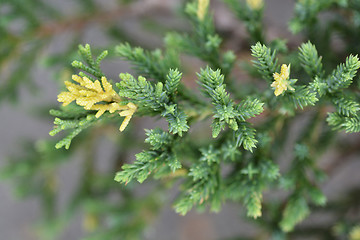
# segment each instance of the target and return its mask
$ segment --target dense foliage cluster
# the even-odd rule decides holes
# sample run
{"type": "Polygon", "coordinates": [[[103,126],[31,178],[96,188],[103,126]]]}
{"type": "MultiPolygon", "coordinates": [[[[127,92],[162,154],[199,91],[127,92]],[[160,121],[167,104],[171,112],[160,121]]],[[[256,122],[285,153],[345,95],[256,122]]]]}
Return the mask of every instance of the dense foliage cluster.
{"type": "MultiPolygon", "coordinates": [[[[19,191],[23,194],[36,194],[41,196],[47,210],[45,228],[51,236],[64,225],[75,209],[83,209],[85,228],[91,233],[84,239],[141,239],[141,231],[159,209],[167,187],[176,185],[179,194],[173,205],[176,212],[184,215],[194,208],[220,211],[224,202],[233,201],[245,206],[247,216],[255,220],[271,239],[284,239],[303,234],[318,236],[324,239],[335,239],[347,236],[354,240],[359,236],[358,218],[349,220],[343,215],[334,207],[337,217],[332,226],[332,232],[319,228],[317,232],[295,227],[320,206],[326,208],[327,201],[319,186],[326,174],[316,162],[328,148],[333,147],[339,132],[360,133],[360,85],[358,74],[360,60],[356,54],[359,50],[360,2],[356,0],[338,0],[324,1],[303,0],[295,2],[295,15],[288,26],[294,34],[300,32],[308,39],[294,48],[287,48],[285,39],[267,40],[263,18],[265,2],[258,0],[237,1],[223,0],[244,25],[248,33],[248,55],[252,60],[246,62],[233,51],[222,49],[223,36],[217,33],[209,1],[200,0],[187,2],[184,14],[191,24],[189,32],[171,32],[166,35],[163,49],[150,50],[124,42],[104,51],[92,51],[90,45],[80,45],[76,60],[72,62],[73,81],[59,77],[68,89],[58,95],[59,102],[64,102],[62,107],[50,110],[50,114],[56,117],[50,135],[54,136],[64,131],[66,135],[56,142],[52,139],[26,146],[26,157],[12,158],[3,175],[25,181],[30,185],[25,189],[20,185],[19,191]],[[91,149],[85,158],[79,186],[64,212],[56,212],[56,169],[77,149],[91,149]],[[120,127],[115,141],[119,151],[110,172],[102,173],[97,171],[93,153],[98,135],[111,126],[120,127]],[[118,57],[133,65],[134,73],[119,73],[119,77],[112,77],[101,69],[101,63],[108,54],[112,57],[118,57]],[[159,123],[157,127],[145,130],[146,140],[136,136],[138,120],[146,116],[165,120],[167,127],[159,123]],[[133,188],[151,178],[157,179],[146,197],[137,197],[133,188]],[[183,59],[187,55],[200,59],[204,66],[189,74],[183,59]],[[345,46],[340,53],[330,42],[332,34],[339,34],[345,46]],[[285,191],[288,195],[274,199],[263,194],[270,189],[276,192],[285,191]],[[340,16],[320,21],[318,14],[328,10],[340,16]],[[286,157],[288,168],[280,170],[280,161],[288,148],[292,154],[286,157]],[[130,161],[124,157],[140,147],[146,148],[135,155],[135,161],[130,161]],[[251,81],[242,81],[238,76],[239,65],[251,81]],[[196,88],[192,87],[183,79],[189,75],[196,88]],[[293,137],[290,133],[296,123],[298,131],[293,137]],[[118,194],[115,202],[110,198],[114,192],[118,194]],[[346,13],[352,13],[351,18],[342,18],[346,13]]],[[[34,43],[28,52],[14,66],[13,71],[0,89],[0,99],[9,97],[23,79],[17,69],[32,69],[25,59],[40,46],[36,38],[46,39],[35,30],[40,23],[35,12],[26,12],[21,0],[7,2],[11,10],[1,23],[0,28],[7,45],[1,45],[0,60],[5,61],[14,50],[12,38],[18,36],[6,27],[6,21],[15,16],[31,20],[27,28],[28,34],[35,34],[34,43]]],[[[349,209],[359,204],[358,198],[346,203],[349,209]]],[[[52,66],[59,64],[54,57],[46,62],[52,66]]],[[[89,7],[93,1],[83,1],[89,7]]],[[[338,206],[336,202],[328,206],[338,206]]],[[[95,6],[88,10],[95,11],[95,6]]]]}

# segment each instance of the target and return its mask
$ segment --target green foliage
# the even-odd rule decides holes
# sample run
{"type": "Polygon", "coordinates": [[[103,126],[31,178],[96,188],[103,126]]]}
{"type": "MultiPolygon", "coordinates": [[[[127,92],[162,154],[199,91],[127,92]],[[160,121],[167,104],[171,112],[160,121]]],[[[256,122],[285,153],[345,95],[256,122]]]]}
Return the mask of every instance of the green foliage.
{"type": "MultiPolygon", "coordinates": [[[[50,114],[56,117],[54,122],[55,126],[53,130],[48,133],[52,136],[64,130],[73,130],[67,136],[58,142],[55,146],[58,149],[64,147],[67,149],[69,149],[71,142],[79,133],[88,128],[94,125],[98,120],[94,115],[77,106],[72,106],[70,107],[64,108],[61,110],[50,110],[50,114]]],[[[85,46],[80,45],[78,46],[80,55],[83,58],[87,65],[86,65],[80,61],[73,61],[72,66],[81,70],[85,71],[78,74],[83,77],[85,76],[93,81],[95,80],[92,76],[100,78],[104,75],[100,68],[100,64],[103,59],[107,56],[108,52],[104,50],[95,60],[92,54],[90,45],[86,44],[85,46]]]]}
{"type": "Polygon", "coordinates": [[[330,126],[332,126],[334,130],[344,130],[347,132],[359,132],[360,130],[360,121],[359,116],[349,117],[344,116],[338,113],[329,113],[327,119],[326,119],[330,126]]]}
{"type": "MultiPolygon", "coordinates": [[[[315,175],[317,170],[313,163],[315,157],[310,154],[315,150],[315,146],[309,146],[304,143],[297,143],[294,148],[294,152],[295,156],[289,171],[282,180],[283,182],[283,187],[288,188],[290,186],[294,187],[294,191],[290,197],[282,213],[282,218],[279,224],[280,228],[285,232],[292,231],[296,225],[305,219],[310,213],[309,203],[306,198],[306,195],[315,205],[322,206],[326,203],[326,197],[312,181],[308,176],[306,172],[313,172],[315,175]]],[[[312,134],[315,126],[311,123],[301,139],[305,142],[310,141],[308,133],[312,134]]]]}
{"type": "Polygon", "coordinates": [[[360,104],[354,100],[354,99],[347,96],[338,96],[338,97],[333,99],[333,102],[336,107],[338,111],[341,115],[345,115],[347,117],[354,115],[360,110],[360,104]]]}
{"type": "Polygon", "coordinates": [[[71,63],[73,67],[83,71],[78,74],[81,76],[85,76],[92,80],[92,81],[96,80],[91,76],[93,76],[100,79],[104,75],[100,68],[101,61],[108,55],[108,51],[106,51],[106,50],[99,54],[99,56],[94,59],[91,49],[90,45],[86,44],[85,46],[80,45],[78,46],[79,50],[79,54],[84,61],[85,63],[76,60],[71,63]],[[92,75],[85,74],[88,73],[92,75]]]}
{"type": "Polygon", "coordinates": [[[181,79],[182,75],[179,71],[175,69],[175,70],[170,69],[170,70],[166,78],[165,85],[165,91],[170,95],[175,95],[181,79]]]}
{"type": "MultiPolygon", "coordinates": [[[[12,157],[1,172],[2,177],[15,179],[17,193],[21,196],[37,196],[43,201],[46,212],[43,225],[45,239],[54,239],[72,218],[79,214],[84,216],[85,239],[143,239],[143,231],[165,204],[167,188],[178,187],[178,195],[174,203],[175,212],[185,215],[192,209],[220,211],[222,204],[231,201],[243,206],[249,218],[257,219],[259,231],[251,238],[302,239],[304,233],[315,239],[333,239],[334,235],[346,238],[356,224],[348,220],[348,213],[358,206],[359,193],[350,193],[348,199],[340,204],[329,202],[322,192],[320,183],[338,167],[339,162],[323,171],[318,162],[325,150],[336,149],[343,156],[356,154],[358,150],[356,143],[338,144],[338,131],[360,132],[359,59],[355,53],[359,52],[360,5],[358,1],[336,0],[300,0],[295,3],[294,16],[288,26],[293,33],[303,31],[301,38],[310,39],[299,46],[297,41],[280,38],[268,43],[264,36],[270,36],[262,22],[266,1],[223,0],[245,26],[250,39],[231,39],[235,34],[215,24],[210,4],[199,11],[200,5],[208,2],[190,1],[186,3],[184,16],[192,26],[185,31],[178,31],[174,28],[166,34],[164,48],[152,50],[146,49],[147,39],[132,39],[122,28],[123,20],[134,12],[139,13],[134,1],[122,1],[127,3],[109,12],[105,11],[98,2],[91,0],[73,1],[84,11],[69,19],[43,1],[6,0],[7,11],[0,8],[2,16],[0,20],[0,71],[3,81],[0,88],[0,100],[13,97],[21,83],[31,84],[31,71],[37,59],[50,41],[69,29],[75,32],[68,47],[41,60],[44,65],[64,69],[56,76],[69,87],[92,96],[79,95],[79,98],[95,97],[85,90],[99,88],[96,108],[85,108],[81,103],[83,99],[50,111],[55,118],[52,137],[64,130],[67,134],[61,139],[41,141],[23,146],[24,155],[12,157]],[[56,205],[56,200],[60,194],[57,183],[59,166],[71,158],[75,152],[82,157],[77,175],[79,181],[64,207],[56,205]],[[87,44],[78,46],[78,54],[74,53],[84,28],[98,21],[113,41],[106,47],[110,52],[92,48],[87,44]],[[134,70],[134,74],[120,73],[120,79],[106,82],[101,79],[112,74],[102,70],[100,65],[108,54],[129,62],[134,70]],[[324,224],[326,230],[298,225],[312,213],[326,210],[335,220],[324,224]],[[98,168],[98,151],[103,137],[112,142],[115,151],[108,163],[110,167],[106,172],[98,168]],[[89,78],[89,87],[70,81],[70,68],[62,68],[71,59],[77,59],[70,65],[79,71],[79,76],[89,78]],[[143,117],[152,117],[152,125],[161,125],[156,119],[166,119],[168,127],[145,130],[146,140],[142,138],[143,117]],[[145,194],[137,192],[135,181],[144,183],[154,178],[145,194]],[[121,120],[134,123],[121,133],[113,129],[121,120]],[[265,191],[286,191],[282,198],[276,195],[267,197],[265,191]],[[24,29],[14,30],[12,22],[24,21],[24,29]],[[251,54],[255,60],[237,65],[236,60],[248,60],[251,54]],[[193,58],[200,60],[201,68],[193,64],[193,58]],[[318,14],[326,11],[330,13],[324,19],[318,14]],[[193,56],[188,63],[183,54],[193,56]],[[243,69],[255,78],[249,80],[243,69]],[[237,44],[236,53],[228,48],[237,44]],[[234,65],[244,68],[233,72],[234,65]],[[195,89],[196,71],[199,89],[195,89]],[[130,160],[134,151],[138,152],[134,160],[130,160]],[[143,142],[150,146],[142,150],[143,142]],[[328,232],[330,228],[335,229],[333,234],[328,232]],[[145,47],[133,47],[136,43],[145,47]]],[[[158,32],[170,27],[157,23],[152,23],[158,32]]]]}
{"type": "Polygon", "coordinates": [[[220,172],[220,155],[220,151],[215,150],[211,144],[207,149],[200,149],[201,155],[199,162],[195,164],[191,167],[188,175],[192,179],[189,179],[187,185],[188,189],[175,203],[174,207],[176,212],[180,213],[181,215],[185,215],[189,211],[190,211],[193,205],[203,205],[208,202],[212,211],[219,211],[221,204],[221,184],[219,176],[220,172]]]}
{"type": "Polygon", "coordinates": [[[224,195],[228,198],[235,200],[242,200],[247,209],[247,216],[254,218],[262,217],[262,192],[266,189],[268,185],[276,180],[279,176],[279,169],[277,165],[268,160],[264,159],[257,164],[250,163],[244,164],[242,168],[234,172],[227,180],[226,185],[228,186],[225,190],[224,195]]]}
{"type": "Polygon", "coordinates": [[[247,123],[242,123],[239,127],[237,131],[235,133],[236,144],[237,146],[241,146],[245,147],[243,148],[252,152],[252,149],[256,147],[256,143],[258,142],[255,137],[255,129],[249,127],[247,123]]]}
{"type": "Polygon", "coordinates": [[[294,13],[295,16],[293,18],[289,23],[289,27],[290,29],[293,33],[297,33],[301,31],[307,27],[310,27],[317,23],[317,19],[319,12],[320,12],[328,8],[334,3],[338,1],[339,0],[320,0],[316,1],[312,0],[302,0],[304,1],[299,1],[295,4],[294,13]]]}
{"type": "Polygon", "coordinates": [[[242,145],[247,150],[252,151],[252,148],[256,147],[257,140],[255,138],[255,130],[248,126],[245,120],[259,114],[263,111],[263,105],[258,99],[249,99],[242,101],[237,107],[235,104],[230,98],[229,94],[225,91],[224,77],[220,72],[220,70],[214,71],[210,68],[207,68],[201,71],[199,75],[199,83],[202,87],[203,92],[205,96],[211,99],[215,109],[212,125],[212,135],[215,139],[219,135],[220,131],[224,128],[226,124],[234,131],[238,147],[242,145]]]}
{"type": "Polygon", "coordinates": [[[282,230],[286,232],[292,231],[295,225],[303,220],[309,215],[310,211],[306,201],[304,198],[296,196],[294,196],[294,197],[290,199],[283,213],[283,217],[280,223],[279,223],[282,230]]]}
{"type": "Polygon", "coordinates": [[[343,64],[338,65],[337,69],[333,71],[331,75],[326,79],[326,82],[329,88],[328,92],[333,93],[339,90],[349,87],[358,70],[360,66],[360,62],[357,56],[350,55],[350,56],[346,58],[346,60],[345,64],[341,63],[343,64]]]}
{"type": "Polygon", "coordinates": [[[179,67],[178,56],[175,51],[169,50],[163,54],[160,49],[152,51],[147,51],[140,47],[133,48],[127,43],[116,46],[115,51],[120,57],[130,62],[134,67],[137,72],[145,77],[153,79],[156,81],[164,82],[166,74],[167,74],[170,68],[175,68],[179,67]]]}
{"type": "Polygon", "coordinates": [[[55,146],[58,149],[62,147],[65,147],[65,149],[69,149],[72,139],[77,136],[80,132],[89,127],[93,124],[95,120],[96,120],[94,115],[89,115],[85,118],[78,120],[70,119],[72,120],[66,120],[58,118],[55,118],[54,124],[57,126],[49,133],[52,137],[53,136],[61,131],[71,129],[73,129],[71,133],[57,143],[55,146]]]}
{"type": "Polygon", "coordinates": [[[72,64],[73,67],[84,71],[85,72],[89,73],[98,78],[100,78],[105,75],[101,72],[100,65],[100,64],[103,59],[107,56],[108,52],[109,51],[103,51],[94,61],[92,54],[91,49],[89,44],[84,45],[86,46],[79,45],[79,52],[82,58],[83,58],[87,65],[79,61],[73,61],[72,64]]]}
{"type": "Polygon", "coordinates": [[[299,107],[303,110],[304,106],[313,105],[319,100],[316,96],[316,92],[311,91],[308,87],[302,86],[300,86],[296,88],[294,92],[290,92],[285,96],[286,100],[288,103],[292,103],[293,107],[299,107]]]}
{"type": "MultiPolygon", "coordinates": [[[[288,90],[283,94],[277,96],[275,102],[281,106],[281,112],[293,115],[295,109],[299,107],[302,109],[306,106],[315,104],[319,99],[317,98],[315,88],[320,90],[319,84],[315,85],[310,83],[309,86],[304,85],[300,86],[295,85],[296,79],[291,79],[287,80],[293,89],[294,90],[288,90]]],[[[258,43],[251,47],[252,55],[257,59],[252,61],[261,77],[269,83],[275,81],[274,74],[278,68],[277,64],[276,51],[273,51],[265,45],[258,43]]],[[[319,77],[323,75],[322,71],[321,58],[317,58],[317,53],[315,47],[309,43],[301,45],[303,46],[299,48],[299,58],[305,70],[312,78],[318,75],[313,76],[314,72],[320,71],[319,77]]]]}
{"type": "Polygon", "coordinates": [[[322,57],[319,57],[316,48],[311,42],[306,42],[308,43],[303,43],[299,48],[299,57],[302,66],[306,72],[311,78],[311,79],[315,79],[316,77],[323,78],[324,76],[324,72],[322,62],[322,57]]]}
{"type": "Polygon", "coordinates": [[[315,79],[309,85],[309,86],[313,91],[318,93],[320,97],[324,96],[326,93],[328,88],[326,83],[321,78],[315,77],[315,79]]]}
{"type": "Polygon", "coordinates": [[[168,76],[165,83],[165,90],[163,83],[159,82],[155,85],[154,85],[141,76],[136,80],[131,74],[120,74],[121,82],[116,85],[120,88],[119,96],[126,97],[132,100],[141,107],[147,110],[150,110],[161,114],[161,116],[165,117],[169,124],[169,131],[180,136],[189,129],[187,122],[187,116],[171,98],[179,83],[182,74],[177,70],[170,69],[168,76]]]}
{"type": "Polygon", "coordinates": [[[118,172],[115,177],[115,181],[123,183],[127,183],[131,181],[135,178],[140,183],[147,179],[150,174],[156,171],[162,176],[174,172],[182,167],[175,153],[171,149],[174,144],[174,137],[168,133],[160,129],[153,130],[147,130],[146,135],[147,133],[148,138],[144,141],[151,144],[150,150],[146,151],[136,154],[136,161],[132,164],[126,164],[122,167],[122,171],[118,172]]]}
{"type": "Polygon", "coordinates": [[[261,74],[262,78],[270,82],[273,81],[273,75],[278,69],[278,60],[276,57],[276,51],[270,51],[272,50],[259,42],[257,43],[251,47],[252,56],[256,58],[258,60],[253,60],[253,62],[259,73],[261,74]]]}
{"type": "MultiPolygon", "coordinates": [[[[98,221],[103,218],[109,219],[108,224],[102,224],[96,229],[81,240],[115,239],[119,238],[133,240],[142,238],[142,231],[149,221],[152,221],[161,206],[161,200],[155,195],[148,196],[136,199],[130,195],[126,197],[125,201],[115,203],[105,202],[100,199],[89,199],[85,202],[83,207],[87,213],[86,217],[89,222],[94,221],[98,221]]],[[[156,191],[157,195],[162,195],[162,191],[156,191]]]]}
{"type": "Polygon", "coordinates": [[[262,113],[263,111],[263,103],[262,103],[257,99],[253,99],[249,98],[247,99],[242,101],[238,104],[237,108],[239,115],[238,117],[242,120],[244,121],[257,115],[262,113]]]}
{"type": "Polygon", "coordinates": [[[351,84],[360,66],[360,62],[357,56],[350,56],[346,58],[345,64],[343,63],[339,64],[335,70],[328,76],[324,80],[316,78],[312,84],[311,87],[317,90],[320,96],[324,95],[328,97],[331,101],[335,108],[336,108],[337,112],[331,113],[328,114],[327,122],[336,130],[344,130],[347,132],[359,132],[360,129],[359,124],[359,110],[360,104],[355,100],[358,98],[355,93],[346,90],[351,84]]]}
{"type": "Polygon", "coordinates": [[[246,3],[245,1],[229,0],[223,0],[234,13],[238,19],[244,23],[252,42],[254,43],[259,42],[264,43],[264,34],[263,32],[264,28],[262,20],[263,20],[263,15],[264,3],[259,4],[260,6],[256,8],[253,8],[247,4],[246,3]]]}
{"type": "Polygon", "coordinates": [[[250,192],[252,193],[248,193],[244,198],[244,203],[247,208],[247,216],[254,218],[261,216],[261,208],[262,194],[258,192],[250,192]]]}
{"type": "Polygon", "coordinates": [[[222,54],[220,51],[220,45],[222,41],[220,37],[215,31],[215,26],[211,15],[208,11],[202,20],[197,17],[197,4],[195,1],[187,3],[185,10],[186,14],[192,25],[192,30],[191,34],[182,34],[173,32],[167,34],[165,41],[168,47],[169,48],[197,57],[205,62],[209,64],[209,66],[215,69],[220,68],[226,76],[231,70],[236,58],[232,51],[228,51],[222,54]]]}

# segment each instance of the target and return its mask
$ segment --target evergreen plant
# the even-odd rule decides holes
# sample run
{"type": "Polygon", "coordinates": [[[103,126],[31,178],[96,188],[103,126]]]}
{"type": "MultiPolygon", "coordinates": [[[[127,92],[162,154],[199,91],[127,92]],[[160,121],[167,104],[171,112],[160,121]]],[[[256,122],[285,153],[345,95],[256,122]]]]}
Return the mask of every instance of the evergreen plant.
{"type": "MultiPolygon", "coordinates": [[[[50,113],[55,119],[50,138],[24,144],[22,154],[10,157],[7,166],[1,169],[2,176],[13,180],[21,196],[36,196],[43,202],[44,216],[39,237],[54,240],[78,211],[84,214],[85,240],[144,239],[143,231],[153,220],[166,202],[172,202],[174,212],[185,215],[192,209],[219,212],[225,203],[234,202],[244,207],[245,218],[261,229],[252,237],[236,236],[232,239],[347,239],[360,240],[360,186],[329,203],[320,186],[332,172],[318,164],[328,150],[337,149],[341,156],[353,154],[359,157],[360,107],[359,54],[360,0],[298,0],[295,4],[293,17],[288,27],[297,40],[288,43],[286,38],[269,39],[263,19],[267,1],[257,0],[223,0],[247,31],[242,50],[227,50],[225,44],[231,38],[214,24],[214,11],[209,0],[183,1],[183,16],[191,23],[186,31],[167,31],[161,50],[136,46],[136,40],[128,37],[116,23],[113,15],[109,14],[108,20],[93,0],[77,0],[77,4],[84,7],[86,15],[68,18],[44,0],[2,0],[0,23],[0,70],[2,81],[0,88],[0,101],[16,98],[17,89],[24,84],[34,86],[31,76],[31,70],[47,44],[65,29],[74,30],[73,39],[63,52],[42,57],[43,64],[52,68],[61,87],[57,99],[61,104],[51,107],[50,113]],[[77,187],[66,204],[59,210],[58,169],[81,149],[84,153],[77,187]],[[106,34],[118,42],[113,45],[95,48],[85,43],[77,29],[84,24],[92,25],[93,19],[106,27],[106,34]],[[99,139],[110,135],[118,153],[112,158],[111,169],[105,172],[98,170],[95,154],[99,139]],[[133,68],[133,73],[119,72],[117,76],[112,76],[103,69],[101,64],[106,58],[126,60],[133,68]],[[319,226],[300,225],[312,213],[328,212],[333,218],[319,226]],[[141,119],[157,119],[151,129],[142,129],[141,119]],[[200,60],[202,67],[195,69],[186,64],[186,58],[200,60]],[[146,194],[138,194],[139,183],[149,182],[146,194]],[[177,192],[176,200],[165,198],[170,188],[175,188],[177,192]],[[25,22],[22,30],[13,29],[13,21],[25,22]],[[356,141],[347,140],[345,148],[338,141],[346,136],[353,137],[356,141]],[[330,13],[330,17],[322,17],[321,13],[330,13]],[[73,49],[78,44],[78,53],[73,49]],[[72,65],[65,66],[71,59],[72,65]]],[[[120,9],[112,12],[127,15],[125,11],[139,6],[137,2],[119,1],[120,9]]]]}

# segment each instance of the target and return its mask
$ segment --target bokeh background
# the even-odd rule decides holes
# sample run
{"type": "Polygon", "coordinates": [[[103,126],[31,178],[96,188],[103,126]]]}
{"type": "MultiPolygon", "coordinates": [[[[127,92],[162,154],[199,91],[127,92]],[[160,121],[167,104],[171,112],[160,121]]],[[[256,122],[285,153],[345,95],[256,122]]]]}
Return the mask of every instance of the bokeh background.
{"type": "MultiPolygon", "coordinates": [[[[35,81],[36,91],[29,90],[29,85],[21,84],[18,89],[18,98],[16,102],[2,101],[0,108],[0,168],[5,164],[7,156],[15,154],[21,151],[20,144],[25,139],[30,139],[35,142],[39,139],[50,138],[48,133],[53,127],[53,117],[40,117],[39,111],[35,106],[57,106],[56,97],[59,91],[59,82],[54,80],[61,70],[58,66],[47,68],[43,60],[48,56],[72,50],[76,52],[77,44],[73,44],[77,38],[79,44],[89,43],[93,47],[101,48],[105,46],[118,44],[113,38],[109,37],[106,24],[111,24],[118,27],[118,33],[114,30],[113,35],[122,34],[123,39],[130,39],[133,45],[139,45],[151,49],[162,46],[165,30],[185,30],[189,29],[188,23],[180,16],[180,8],[184,1],[176,0],[148,0],[136,1],[120,10],[116,0],[100,0],[96,3],[98,7],[93,14],[89,14],[72,0],[48,0],[68,19],[78,19],[79,23],[69,22],[65,19],[60,20],[62,25],[57,27],[55,22],[44,22],[45,26],[42,30],[52,35],[39,55],[33,59],[33,64],[32,70],[28,72],[35,81]]],[[[145,231],[145,239],[152,240],[183,240],[188,239],[209,240],[235,236],[240,233],[250,234],[257,230],[250,224],[241,220],[241,213],[239,205],[226,204],[220,213],[198,213],[194,211],[183,217],[175,213],[169,201],[163,208],[159,215],[145,231]]],[[[28,198],[24,200],[18,199],[10,181],[0,181],[0,239],[9,240],[36,240],[35,230],[41,207],[36,198],[28,198]]],[[[331,178],[322,187],[327,197],[331,199],[340,195],[348,188],[359,185],[360,179],[358,172],[360,168],[360,162],[356,155],[338,156],[336,152],[328,152],[321,162],[325,168],[333,168],[336,163],[336,172],[332,172],[331,178]],[[339,158],[343,158],[341,164],[334,161],[339,158]]],[[[289,44],[297,44],[302,42],[301,35],[294,36],[287,30],[287,22],[292,16],[294,2],[282,0],[266,0],[265,20],[268,38],[285,37],[289,39],[289,44]]],[[[239,50],[243,40],[247,37],[244,28],[220,0],[211,0],[211,8],[214,13],[216,26],[222,33],[231,35],[234,40],[227,42],[228,48],[239,50]]],[[[72,160],[61,166],[60,173],[60,189],[61,193],[60,205],[67,200],[77,181],[77,173],[81,163],[75,154],[72,160]]],[[[128,64],[120,60],[111,59],[103,64],[103,71],[115,79],[119,72],[132,72],[128,64]]],[[[97,158],[101,164],[101,168],[108,169],[107,161],[113,156],[114,146],[108,140],[103,139],[100,144],[97,158]]],[[[83,235],[82,228],[82,217],[80,214],[75,222],[69,226],[60,238],[64,240],[77,239],[83,235]]],[[[312,216],[304,224],[318,224],[323,221],[327,221],[327,216],[312,216]]],[[[16,21],[11,24],[15,31],[21,31],[24,23],[20,21],[16,21]]],[[[6,2],[0,0],[0,18],[7,10],[6,2]]],[[[201,67],[201,63],[192,59],[195,73],[201,67]]],[[[351,137],[354,141],[360,138],[354,133],[351,137]]],[[[142,123],[143,128],[147,127],[149,123],[142,123]]],[[[169,191],[170,196],[175,196],[175,192],[169,191]]],[[[70,65],[70,60],[66,64],[70,65]]]]}

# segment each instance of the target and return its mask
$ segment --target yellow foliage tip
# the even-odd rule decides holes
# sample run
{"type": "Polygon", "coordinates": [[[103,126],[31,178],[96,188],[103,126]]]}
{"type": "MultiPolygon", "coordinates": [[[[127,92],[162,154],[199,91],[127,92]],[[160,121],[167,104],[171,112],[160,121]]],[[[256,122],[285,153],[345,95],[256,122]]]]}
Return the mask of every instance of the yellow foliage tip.
{"type": "Polygon", "coordinates": [[[103,115],[106,110],[112,113],[119,111],[120,116],[125,116],[124,120],[120,127],[120,131],[123,131],[128,124],[132,116],[135,112],[137,108],[135,104],[131,103],[131,102],[126,105],[120,105],[121,98],[113,89],[112,85],[107,81],[106,77],[103,76],[101,79],[101,85],[99,80],[94,81],[94,82],[85,76],[81,77],[77,75],[72,75],[72,79],[75,83],[69,81],[65,81],[65,85],[68,91],[67,92],[63,92],[58,95],[58,101],[63,103],[64,107],[65,106],[76,100],[76,104],[83,107],[87,110],[97,110],[95,117],[98,118],[103,115]]]}
{"type": "Polygon", "coordinates": [[[209,2],[209,0],[198,0],[197,16],[200,21],[202,21],[204,18],[206,14],[208,8],[209,2]]]}
{"type": "Polygon", "coordinates": [[[251,197],[251,201],[253,205],[254,203],[253,209],[252,207],[251,212],[248,212],[248,216],[253,217],[255,219],[262,216],[261,207],[262,209],[261,203],[262,199],[262,195],[258,193],[252,193],[250,197],[251,197]]]}
{"type": "Polygon", "coordinates": [[[279,73],[274,73],[273,76],[275,80],[271,85],[271,87],[275,88],[274,94],[277,96],[278,96],[288,89],[292,91],[295,90],[294,88],[290,86],[289,78],[290,74],[290,63],[289,65],[283,64],[281,67],[281,72],[279,73]]]}
{"type": "Polygon", "coordinates": [[[137,106],[131,102],[130,102],[126,105],[127,109],[125,109],[119,113],[121,117],[122,116],[125,116],[125,118],[122,123],[119,129],[121,132],[124,131],[124,130],[128,124],[133,115],[137,109],[137,106]]]}
{"type": "Polygon", "coordinates": [[[95,103],[103,101],[107,102],[120,101],[120,97],[113,89],[111,84],[107,81],[106,77],[101,77],[102,87],[98,80],[93,82],[89,78],[85,77],[81,77],[76,75],[72,75],[72,79],[79,84],[76,84],[65,80],[66,89],[67,87],[68,92],[63,92],[58,95],[58,101],[63,103],[64,107],[69,104],[75,100],[78,105],[83,106],[86,110],[91,110],[91,108],[95,103]]]}
{"type": "Polygon", "coordinates": [[[349,240],[360,240],[360,225],[355,225],[357,226],[353,227],[349,234],[349,240]]]}
{"type": "Polygon", "coordinates": [[[83,221],[83,228],[88,232],[92,232],[98,228],[99,226],[99,218],[94,214],[89,213],[85,214],[83,221]]]}
{"type": "Polygon", "coordinates": [[[263,0],[247,0],[246,2],[250,9],[255,10],[261,10],[259,9],[263,8],[264,2],[263,4],[263,0]]]}

